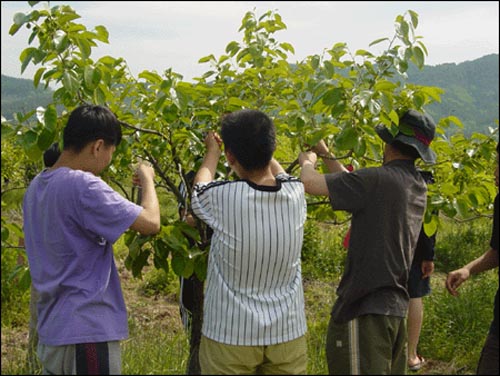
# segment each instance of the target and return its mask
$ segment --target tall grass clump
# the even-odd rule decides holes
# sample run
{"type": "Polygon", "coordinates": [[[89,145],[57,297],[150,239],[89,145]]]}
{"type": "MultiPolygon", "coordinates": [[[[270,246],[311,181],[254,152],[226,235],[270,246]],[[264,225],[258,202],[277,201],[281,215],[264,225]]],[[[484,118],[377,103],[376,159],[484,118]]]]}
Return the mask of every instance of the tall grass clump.
{"type": "Polygon", "coordinates": [[[302,252],[302,269],[304,286],[307,327],[308,361],[307,374],[328,374],[325,351],[326,335],[331,309],[336,296],[335,289],[343,270],[346,253],[346,249],[341,244],[347,230],[347,226],[340,226],[326,225],[308,219],[305,224],[304,235],[304,242],[302,252]]]}
{"type": "Polygon", "coordinates": [[[151,327],[146,329],[131,325],[129,339],[122,342],[122,373],[132,375],[146,374],[169,375],[178,375],[186,373],[187,363],[189,355],[189,344],[188,339],[185,333],[181,331],[175,332],[165,329],[151,327]]]}
{"type": "Polygon", "coordinates": [[[348,226],[326,225],[315,221],[309,220],[305,222],[304,231],[304,239],[302,251],[302,272],[304,280],[318,280],[331,282],[338,281],[342,273],[347,251],[342,245],[343,239],[347,232],[348,226]]]}
{"type": "Polygon", "coordinates": [[[419,348],[424,357],[446,362],[450,365],[449,374],[473,374],[476,369],[482,347],[486,338],[493,316],[493,308],[495,292],[498,287],[498,270],[492,270],[472,277],[459,288],[459,297],[454,297],[445,289],[445,282],[446,274],[440,274],[433,277],[433,289],[432,294],[424,298],[424,320],[420,339],[419,348]]]}
{"type": "Polygon", "coordinates": [[[436,236],[435,257],[435,273],[431,276],[432,293],[423,299],[424,303],[424,319],[419,344],[419,351],[425,358],[447,363],[442,374],[474,374],[476,369],[482,347],[486,338],[493,315],[494,296],[498,287],[498,269],[492,270],[473,276],[459,287],[459,297],[452,296],[445,288],[445,281],[448,273],[465,265],[481,255],[490,248],[489,244],[491,235],[492,220],[488,218],[483,218],[462,224],[452,220],[443,220],[442,225],[436,236]]]}
{"type": "Polygon", "coordinates": [[[481,218],[464,223],[459,223],[455,221],[443,218],[441,222],[441,226],[436,235],[435,258],[435,265],[436,269],[446,273],[461,267],[465,265],[482,254],[488,249],[491,236],[492,222],[492,218],[481,218]]]}

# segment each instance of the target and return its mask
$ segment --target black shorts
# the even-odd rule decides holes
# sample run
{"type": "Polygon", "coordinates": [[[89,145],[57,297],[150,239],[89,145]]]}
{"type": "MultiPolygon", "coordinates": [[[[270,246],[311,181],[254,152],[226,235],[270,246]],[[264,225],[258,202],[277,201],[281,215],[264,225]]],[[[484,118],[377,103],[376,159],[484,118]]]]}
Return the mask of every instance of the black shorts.
{"type": "Polygon", "coordinates": [[[413,264],[410,271],[409,275],[408,286],[408,291],[410,298],[419,298],[431,294],[430,277],[423,279],[422,280],[421,264],[419,263],[417,264],[413,264]]]}

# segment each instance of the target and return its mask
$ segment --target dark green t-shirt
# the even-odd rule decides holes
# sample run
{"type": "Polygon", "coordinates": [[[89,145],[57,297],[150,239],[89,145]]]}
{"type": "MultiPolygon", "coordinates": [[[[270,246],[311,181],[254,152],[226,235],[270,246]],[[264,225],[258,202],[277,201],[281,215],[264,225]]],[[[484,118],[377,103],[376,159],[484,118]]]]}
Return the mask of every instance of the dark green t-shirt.
{"type": "Polygon", "coordinates": [[[337,290],[338,297],[332,311],[333,319],[337,322],[345,322],[365,314],[377,314],[402,317],[406,316],[409,299],[407,288],[407,282],[415,247],[421,227],[427,199],[427,188],[424,180],[415,167],[413,161],[395,160],[378,167],[361,169],[353,172],[334,173],[325,175],[328,187],[331,206],[335,210],[343,210],[352,213],[350,242],[344,272],[337,290]]]}

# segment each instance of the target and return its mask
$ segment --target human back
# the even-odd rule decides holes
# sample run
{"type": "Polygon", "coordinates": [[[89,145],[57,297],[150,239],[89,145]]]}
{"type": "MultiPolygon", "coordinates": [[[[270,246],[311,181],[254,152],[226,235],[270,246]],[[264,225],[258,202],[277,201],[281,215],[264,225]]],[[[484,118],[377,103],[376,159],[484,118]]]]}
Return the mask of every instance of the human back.
{"type": "Polygon", "coordinates": [[[277,176],[278,185],[274,187],[256,186],[246,181],[215,183],[200,195],[200,206],[204,206],[212,199],[219,210],[207,215],[197,212],[199,216],[214,230],[209,257],[209,264],[218,267],[209,267],[207,278],[206,304],[207,320],[204,320],[204,334],[213,339],[236,345],[267,345],[288,340],[304,334],[306,325],[302,308],[303,302],[300,256],[303,239],[303,227],[306,211],[302,184],[296,179],[277,176]],[[269,312],[269,316],[262,320],[262,312],[269,312]],[[290,305],[294,307],[290,310],[283,310],[290,305]],[[296,321],[291,318],[296,316],[300,318],[296,321]]]}
{"type": "Polygon", "coordinates": [[[289,176],[272,156],[276,147],[274,126],[268,116],[258,110],[242,110],[222,117],[221,137],[211,131],[205,139],[207,153],[196,177],[191,201],[194,214],[213,229],[207,273],[200,358],[201,372],[213,374],[236,374],[305,373],[306,367],[305,316],[300,257],[303,239],[303,227],[306,216],[306,205],[303,185],[299,179],[289,176]],[[222,140],[227,162],[239,179],[215,181],[214,177],[221,151],[222,140]]]}
{"type": "Polygon", "coordinates": [[[36,249],[36,252],[28,252],[29,265],[33,283],[40,296],[38,305],[44,308],[39,311],[39,334],[41,342],[53,345],[62,345],[73,341],[80,342],[85,339],[102,340],[102,329],[106,328],[108,335],[116,330],[113,336],[121,339],[128,334],[123,329],[127,314],[123,314],[118,318],[104,314],[109,309],[104,304],[113,304],[119,312],[126,312],[113,259],[112,245],[134,220],[141,208],[109,204],[117,200],[118,194],[99,178],[87,172],[65,168],[60,168],[55,170],[46,171],[36,177],[28,189],[25,198],[24,229],[27,234],[25,241],[28,250],[36,249]],[[76,307],[92,304],[94,314],[110,319],[109,323],[86,315],[76,307]]]}
{"type": "Polygon", "coordinates": [[[39,337],[38,352],[45,373],[56,374],[87,374],[96,368],[102,373],[119,373],[121,369],[119,341],[128,337],[127,314],[111,246],[128,229],[135,229],[144,234],[154,234],[160,230],[159,206],[153,182],[154,170],[150,167],[140,165],[137,172],[139,181],[143,188],[143,197],[140,205],[130,202],[112,189],[98,175],[110,164],[114,152],[121,139],[120,125],[115,115],[106,107],[86,104],[78,107],[71,112],[63,134],[63,150],[52,167],[45,169],[35,177],[28,187],[23,200],[23,213],[25,244],[34,289],[39,293],[37,304],[38,323],[37,328],[39,337]]]}
{"type": "Polygon", "coordinates": [[[426,205],[426,185],[411,162],[402,160],[396,160],[379,167],[375,167],[347,173],[325,175],[330,189],[331,202],[333,210],[346,210],[353,213],[351,221],[351,233],[345,271],[337,291],[340,298],[333,311],[333,317],[338,321],[347,321],[361,314],[372,313],[385,314],[389,313],[404,317],[408,298],[406,288],[407,271],[404,265],[410,265],[426,205]],[[393,304],[387,304],[389,299],[393,304]],[[394,300],[395,293],[398,298],[394,300]]]}

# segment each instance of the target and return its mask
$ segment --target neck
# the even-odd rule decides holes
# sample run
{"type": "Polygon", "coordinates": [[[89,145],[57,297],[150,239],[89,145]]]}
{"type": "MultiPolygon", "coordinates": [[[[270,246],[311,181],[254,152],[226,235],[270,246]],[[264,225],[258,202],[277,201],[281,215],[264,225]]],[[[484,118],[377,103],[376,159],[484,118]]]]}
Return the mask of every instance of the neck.
{"type": "Polygon", "coordinates": [[[75,153],[71,151],[63,151],[56,162],[50,169],[56,169],[62,167],[69,168],[75,170],[80,170],[89,172],[94,173],[89,167],[89,163],[83,153],[75,153]]]}
{"type": "Polygon", "coordinates": [[[403,154],[397,149],[392,147],[390,144],[386,144],[386,146],[384,152],[383,160],[383,164],[386,164],[392,161],[397,160],[405,160],[414,161],[414,159],[413,158],[403,154]]]}
{"type": "Polygon", "coordinates": [[[241,179],[248,180],[255,184],[259,185],[268,186],[272,186],[276,185],[276,180],[272,173],[272,172],[269,166],[266,166],[265,168],[258,170],[248,171],[241,169],[238,171],[238,175],[241,179]]]}

